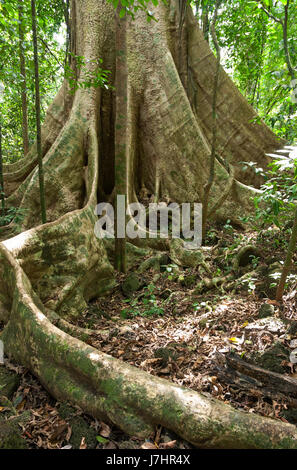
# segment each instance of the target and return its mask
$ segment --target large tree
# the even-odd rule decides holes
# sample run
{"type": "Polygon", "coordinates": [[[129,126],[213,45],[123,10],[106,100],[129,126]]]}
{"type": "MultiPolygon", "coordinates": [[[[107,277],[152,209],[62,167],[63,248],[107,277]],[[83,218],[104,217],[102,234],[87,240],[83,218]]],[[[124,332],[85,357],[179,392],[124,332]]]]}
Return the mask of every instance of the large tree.
{"type": "MultiPolygon", "coordinates": [[[[294,426],[234,410],[223,403],[150,375],[96,350],[84,342],[90,333],[71,324],[71,320],[78,317],[91,299],[104,294],[113,286],[114,272],[103,241],[96,238],[93,228],[96,222],[95,207],[98,202],[109,199],[117,192],[115,160],[124,167],[128,203],[137,201],[142,191],[177,202],[202,202],[205,185],[208,181],[212,130],[212,102],[216,60],[198,27],[190,7],[184,1],[172,0],[155,8],[154,15],[159,20],[148,23],[144,11],[125,21],[125,52],[120,61],[117,57],[116,43],[118,20],[112,6],[104,0],[71,0],[71,66],[78,79],[74,94],[66,81],[48,111],[42,130],[42,147],[48,224],[40,225],[40,206],[37,147],[33,146],[23,161],[4,167],[7,206],[27,209],[21,226],[13,223],[0,229],[0,319],[5,325],[1,338],[4,342],[6,351],[17,361],[30,369],[57,400],[70,400],[95,417],[107,419],[132,435],[149,436],[157,423],[170,428],[198,447],[297,447],[297,433],[294,426]],[[84,86],[98,72],[98,58],[103,59],[104,69],[111,70],[111,81],[116,84],[124,76],[121,86],[108,89],[84,86]],[[84,57],[85,66],[77,67],[77,56],[84,57]],[[116,114],[118,109],[126,114],[125,119],[116,114]],[[119,144],[125,150],[119,154],[119,144]]],[[[242,173],[240,161],[255,161],[265,167],[267,160],[266,153],[283,145],[265,125],[256,120],[256,114],[223,70],[219,76],[217,99],[217,156],[215,164],[215,176],[210,195],[210,207],[221,201],[220,207],[211,215],[215,219],[229,218],[238,222],[241,215],[251,210],[250,198],[256,190],[248,185],[254,182],[254,174],[242,173]]]]}

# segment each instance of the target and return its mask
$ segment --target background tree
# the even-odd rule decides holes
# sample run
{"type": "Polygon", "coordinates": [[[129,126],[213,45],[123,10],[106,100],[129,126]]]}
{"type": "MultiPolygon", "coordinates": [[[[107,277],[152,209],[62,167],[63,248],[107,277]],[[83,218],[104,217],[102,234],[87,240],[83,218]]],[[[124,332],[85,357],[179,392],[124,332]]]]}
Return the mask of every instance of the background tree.
{"type": "MultiPolygon", "coordinates": [[[[128,131],[128,81],[126,31],[126,19],[120,6],[118,6],[116,16],[116,68],[115,87],[117,91],[116,102],[115,137],[115,186],[116,208],[117,210],[117,196],[124,196],[127,201],[127,155],[129,142],[128,131]]],[[[126,240],[122,233],[119,239],[120,235],[116,228],[115,251],[115,268],[124,273],[126,272],[126,240]]]]}
{"type": "MultiPolygon", "coordinates": [[[[134,436],[148,437],[154,432],[156,423],[171,429],[198,447],[297,447],[296,428],[285,423],[238,411],[224,404],[141,371],[103,353],[84,342],[86,331],[76,327],[76,322],[90,300],[107,293],[114,287],[115,275],[108,253],[108,244],[94,235],[96,204],[116,190],[114,168],[117,156],[115,151],[116,103],[123,95],[122,87],[96,87],[93,80],[100,59],[105,70],[111,70],[111,82],[114,86],[117,73],[116,35],[113,6],[102,0],[73,0],[71,18],[72,53],[75,58],[76,87],[65,81],[46,114],[41,135],[41,149],[43,157],[48,223],[40,226],[40,201],[38,165],[40,154],[33,145],[25,159],[3,168],[8,180],[7,204],[28,209],[20,227],[14,224],[0,229],[0,319],[5,325],[1,338],[12,357],[30,370],[57,399],[74,403],[96,418],[107,420],[134,436]]],[[[137,12],[133,8],[142,2],[128,2],[126,34],[127,77],[129,92],[126,106],[129,145],[125,154],[127,197],[129,203],[139,201],[142,185],[152,198],[158,185],[161,199],[178,202],[201,202],[209,174],[209,159],[213,134],[213,93],[217,62],[189,6],[177,0],[153,9],[153,14],[159,21],[146,22],[152,15],[146,10],[147,2],[137,12]]],[[[228,193],[213,217],[213,221],[231,220],[235,224],[254,210],[250,198],[259,193],[250,184],[256,182],[254,173],[243,172],[241,162],[255,161],[264,168],[269,160],[265,154],[284,145],[258,117],[255,112],[223,70],[217,91],[217,153],[214,168],[214,179],[209,198],[212,207],[217,205],[231,179],[225,160],[235,173],[228,193]]],[[[173,253],[174,242],[168,241],[167,248],[173,253]]],[[[181,249],[183,255],[189,255],[188,250],[181,249]]],[[[161,240],[153,240],[154,247],[161,240]]]]}
{"type": "Polygon", "coordinates": [[[23,145],[24,155],[28,154],[29,148],[28,121],[27,93],[26,67],[25,63],[24,42],[24,29],[23,6],[23,0],[19,0],[18,11],[19,9],[18,21],[19,19],[19,44],[20,66],[20,72],[22,81],[21,84],[22,93],[21,91],[22,107],[22,123],[23,145]]]}
{"type": "Polygon", "coordinates": [[[39,181],[40,197],[41,213],[42,223],[46,223],[47,220],[46,215],[46,208],[45,191],[44,182],[43,161],[41,135],[41,111],[40,98],[39,75],[38,45],[37,35],[36,16],[36,11],[35,0],[31,0],[32,29],[33,33],[34,54],[35,74],[35,99],[36,113],[37,147],[38,162],[39,172],[39,181]]]}
{"type": "MultiPolygon", "coordinates": [[[[20,55],[15,53],[20,48],[19,33],[19,19],[18,0],[1,1],[0,12],[0,53],[1,57],[0,72],[0,81],[6,84],[4,99],[2,106],[2,116],[5,123],[3,147],[3,155],[4,163],[15,162],[23,157],[23,128],[22,95],[24,81],[20,69],[20,55]]],[[[38,15],[37,19],[40,43],[39,52],[40,91],[43,100],[41,111],[41,120],[43,121],[47,108],[61,85],[64,74],[63,65],[65,54],[64,40],[66,28],[63,24],[63,9],[60,1],[53,1],[50,9],[43,2],[37,1],[38,15]]],[[[33,144],[36,136],[35,90],[34,81],[34,60],[31,24],[30,2],[23,2],[23,19],[22,23],[24,30],[23,51],[26,57],[26,68],[29,146],[33,144]]]]}
{"type": "Polygon", "coordinates": [[[204,190],[203,203],[203,214],[202,237],[205,242],[206,232],[206,227],[208,214],[209,196],[214,181],[215,175],[215,163],[217,148],[217,98],[219,79],[221,63],[221,53],[216,33],[216,28],[218,12],[221,0],[216,0],[215,9],[213,20],[211,26],[211,32],[213,41],[215,45],[217,57],[217,61],[214,80],[213,98],[212,107],[212,118],[213,122],[212,127],[212,140],[211,144],[210,167],[210,171],[209,178],[204,190]]]}

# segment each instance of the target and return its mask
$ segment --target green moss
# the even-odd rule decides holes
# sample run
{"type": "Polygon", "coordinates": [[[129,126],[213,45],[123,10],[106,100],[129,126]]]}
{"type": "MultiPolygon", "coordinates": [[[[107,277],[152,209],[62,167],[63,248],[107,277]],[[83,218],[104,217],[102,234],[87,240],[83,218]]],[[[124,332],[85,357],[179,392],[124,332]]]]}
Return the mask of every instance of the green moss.
{"type": "Polygon", "coordinates": [[[290,352],[283,344],[278,342],[268,349],[262,354],[257,353],[253,358],[254,362],[261,367],[270,371],[282,374],[286,372],[286,368],[282,365],[283,361],[288,361],[290,352]]]}
{"type": "Polygon", "coordinates": [[[73,449],[79,449],[82,439],[85,438],[88,450],[96,447],[98,443],[97,438],[96,440],[97,433],[95,429],[91,428],[87,421],[81,416],[77,416],[77,411],[67,403],[62,403],[59,408],[59,415],[68,423],[72,430],[71,438],[69,442],[73,449]]]}
{"type": "Polygon", "coordinates": [[[59,407],[59,413],[60,417],[66,421],[73,417],[76,413],[76,410],[72,406],[67,403],[61,403],[59,407]]]}
{"type": "Polygon", "coordinates": [[[168,363],[171,358],[174,362],[177,359],[178,355],[174,348],[160,348],[156,350],[154,354],[155,357],[158,358],[162,359],[162,366],[164,366],[165,367],[168,363]]]}
{"type": "Polygon", "coordinates": [[[197,279],[196,275],[186,275],[181,281],[181,285],[185,286],[185,287],[189,288],[193,286],[197,283],[197,279]]]}
{"type": "Polygon", "coordinates": [[[285,418],[288,422],[293,424],[296,425],[297,425],[297,410],[292,408],[288,408],[290,409],[284,410],[282,411],[281,416],[285,418]]]}
{"type": "Polygon", "coordinates": [[[28,447],[27,442],[22,438],[20,429],[17,429],[16,426],[8,424],[0,424],[0,448],[1,450],[6,449],[27,449],[28,447]]]}
{"type": "Polygon", "coordinates": [[[26,441],[22,436],[22,430],[19,424],[25,424],[30,418],[30,412],[27,411],[22,414],[8,421],[4,421],[0,423],[0,449],[28,449],[28,445],[26,441]]]}
{"type": "Polygon", "coordinates": [[[122,285],[122,290],[124,295],[128,297],[130,295],[134,292],[135,292],[141,287],[141,283],[138,276],[134,273],[132,273],[128,275],[122,285]]]}
{"type": "Polygon", "coordinates": [[[11,398],[13,394],[17,389],[20,383],[20,379],[18,375],[10,371],[1,366],[0,371],[0,395],[4,396],[9,399],[11,398]]]}
{"type": "Polygon", "coordinates": [[[97,433],[95,429],[91,428],[84,418],[77,416],[69,420],[69,424],[72,430],[72,434],[69,442],[74,449],[79,449],[82,439],[84,438],[87,445],[87,448],[91,449],[96,447],[98,443],[97,438],[96,440],[97,433]]]}

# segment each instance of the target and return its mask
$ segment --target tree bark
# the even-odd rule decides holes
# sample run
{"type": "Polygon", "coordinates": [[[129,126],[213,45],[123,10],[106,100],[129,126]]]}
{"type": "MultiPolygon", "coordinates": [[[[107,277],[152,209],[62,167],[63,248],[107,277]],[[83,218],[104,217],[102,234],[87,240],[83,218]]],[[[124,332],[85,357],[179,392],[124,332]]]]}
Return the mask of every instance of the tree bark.
{"type": "Polygon", "coordinates": [[[22,123],[23,145],[24,155],[28,154],[29,148],[28,123],[28,117],[27,94],[26,66],[25,63],[24,42],[23,9],[23,0],[19,0],[18,8],[19,16],[18,14],[19,24],[19,44],[20,66],[20,71],[22,79],[21,87],[23,92],[21,93],[22,99],[22,123]]]}
{"type": "MultiPolygon", "coordinates": [[[[116,99],[115,137],[115,183],[116,213],[118,208],[117,196],[125,196],[125,202],[127,199],[127,153],[128,107],[128,79],[127,60],[126,17],[120,18],[121,5],[118,5],[116,13],[116,75],[115,79],[116,99]]],[[[116,227],[115,250],[115,268],[124,273],[126,272],[126,235],[118,232],[125,230],[126,224],[126,217],[124,217],[125,226],[120,228],[120,231],[116,227]]],[[[126,202],[124,208],[126,213],[126,202]]],[[[116,226],[118,221],[116,218],[116,226]]]]}
{"type": "Polygon", "coordinates": [[[31,0],[32,27],[33,34],[34,56],[35,78],[35,92],[36,114],[37,141],[38,166],[39,168],[39,185],[40,195],[41,217],[42,223],[45,224],[47,220],[46,215],[46,206],[45,195],[44,180],[43,165],[42,154],[41,131],[41,111],[40,98],[39,75],[39,66],[38,51],[37,32],[36,15],[36,11],[35,0],[31,0]]]}
{"type": "Polygon", "coordinates": [[[220,7],[221,0],[216,0],[214,16],[212,21],[211,30],[212,38],[214,42],[216,50],[217,56],[216,68],[215,73],[213,94],[212,109],[212,140],[211,144],[210,167],[210,171],[209,178],[204,190],[203,201],[203,214],[202,237],[203,241],[205,241],[206,233],[206,227],[208,215],[209,195],[214,181],[215,175],[215,162],[217,150],[216,148],[217,142],[217,99],[218,91],[219,79],[221,64],[221,54],[219,45],[216,33],[216,27],[219,5],[220,7]]]}
{"type": "Polygon", "coordinates": [[[4,184],[3,167],[3,163],[2,144],[2,130],[1,121],[0,124],[0,189],[1,209],[1,213],[4,217],[5,213],[5,201],[4,184]]]}
{"type": "Polygon", "coordinates": [[[296,247],[297,237],[297,205],[294,212],[294,221],[293,225],[292,232],[288,248],[286,257],[282,271],[280,280],[277,288],[276,297],[276,301],[282,301],[287,279],[292,267],[292,261],[296,247]]]}
{"type": "MultiPolygon", "coordinates": [[[[115,143],[116,104],[124,91],[121,87],[105,90],[99,88],[79,89],[72,95],[65,83],[48,111],[41,133],[41,142],[31,148],[25,159],[15,164],[3,166],[7,190],[7,207],[27,208],[21,227],[12,224],[0,229],[0,320],[6,325],[2,334],[6,353],[31,370],[54,397],[60,400],[69,400],[94,416],[107,419],[132,435],[149,436],[157,423],[168,427],[198,447],[264,447],[277,448],[297,446],[297,434],[294,426],[234,410],[225,404],[152,376],[100,352],[75,338],[63,331],[64,326],[81,315],[90,300],[109,292],[114,285],[114,272],[102,240],[96,238],[94,231],[96,220],[95,205],[115,193],[115,161],[118,155],[115,143]],[[40,201],[38,159],[41,154],[43,162],[48,223],[40,225],[40,201]]],[[[127,109],[126,126],[126,183],[127,203],[137,202],[143,185],[152,196],[157,186],[161,196],[177,202],[201,202],[209,173],[208,157],[210,153],[212,130],[212,93],[216,60],[198,27],[190,8],[181,9],[179,0],[171,0],[167,6],[161,5],[153,11],[159,21],[148,23],[144,12],[138,12],[134,21],[127,19],[126,39],[128,98],[120,102],[127,109]],[[180,61],[180,27],[185,28],[186,60],[180,61]]],[[[282,144],[264,124],[250,123],[255,113],[223,70],[218,90],[217,123],[217,143],[220,160],[215,161],[215,177],[210,196],[211,205],[221,199],[222,204],[213,217],[236,219],[253,208],[249,198],[258,190],[246,185],[250,178],[243,179],[239,162],[253,160],[264,166],[268,161],[265,153],[279,148],[282,144]],[[222,197],[230,176],[223,163],[226,158],[234,169],[234,183],[228,195],[222,197]]],[[[102,57],[104,69],[110,70],[113,85],[117,74],[114,11],[111,5],[102,0],[72,0],[71,19],[71,49],[74,54],[84,56],[87,65],[78,74],[81,81],[96,71],[96,61],[102,57]]]]}

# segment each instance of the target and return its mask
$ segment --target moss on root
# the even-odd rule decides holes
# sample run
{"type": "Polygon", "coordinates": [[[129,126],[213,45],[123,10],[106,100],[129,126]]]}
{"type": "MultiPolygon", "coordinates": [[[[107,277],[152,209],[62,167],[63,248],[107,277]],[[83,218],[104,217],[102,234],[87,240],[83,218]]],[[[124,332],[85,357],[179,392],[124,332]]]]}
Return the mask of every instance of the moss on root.
{"type": "Polygon", "coordinates": [[[20,383],[20,379],[18,375],[16,373],[9,371],[3,367],[0,367],[0,395],[1,395],[9,399],[11,398],[13,394],[17,389],[20,383]]]}
{"type": "Polygon", "coordinates": [[[72,430],[71,435],[69,442],[73,449],[79,449],[83,438],[84,438],[88,449],[96,448],[98,442],[96,437],[97,433],[95,429],[91,428],[87,421],[81,416],[77,416],[77,410],[76,410],[68,404],[61,404],[59,410],[59,415],[68,423],[72,430]]]}
{"type": "Polygon", "coordinates": [[[22,436],[22,431],[20,425],[26,423],[30,418],[30,412],[25,412],[21,415],[13,418],[8,421],[0,421],[0,450],[9,449],[13,450],[24,449],[28,449],[28,445],[26,441],[22,436]]]}

